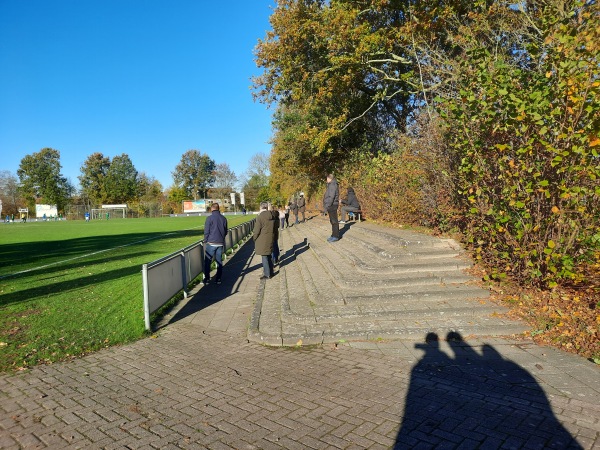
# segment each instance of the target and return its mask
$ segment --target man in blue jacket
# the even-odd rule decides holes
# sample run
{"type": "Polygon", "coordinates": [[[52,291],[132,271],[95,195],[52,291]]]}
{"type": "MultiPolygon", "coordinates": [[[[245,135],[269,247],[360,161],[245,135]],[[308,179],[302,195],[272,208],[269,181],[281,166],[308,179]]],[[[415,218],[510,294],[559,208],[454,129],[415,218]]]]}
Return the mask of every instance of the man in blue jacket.
{"type": "Polygon", "coordinates": [[[217,266],[217,270],[215,278],[217,284],[221,284],[222,270],[222,256],[228,229],[227,219],[220,213],[218,203],[211,204],[211,214],[206,220],[204,230],[204,250],[205,254],[204,263],[204,275],[203,284],[208,284],[210,280],[210,269],[212,261],[215,260],[217,266]]]}

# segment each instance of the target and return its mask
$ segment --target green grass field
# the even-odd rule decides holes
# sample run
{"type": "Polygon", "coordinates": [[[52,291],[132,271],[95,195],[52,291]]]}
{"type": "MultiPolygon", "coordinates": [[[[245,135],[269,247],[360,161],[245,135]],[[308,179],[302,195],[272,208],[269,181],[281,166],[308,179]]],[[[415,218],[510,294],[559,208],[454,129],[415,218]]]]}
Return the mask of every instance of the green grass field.
{"type": "MultiPolygon", "coordinates": [[[[202,238],[205,218],[187,217],[181,218],[98,220],[87,223],[83,221],[44,222],[0,224],[0,371],[20,370],[40,363],[53,362],[84,354],[109,346],[133,341],[145,335],[141,268],[142,264],[152,261],[194,243],[202,238]]],[[[227,216],[230,228],[252,218],[252,216],[227,216]]]]}

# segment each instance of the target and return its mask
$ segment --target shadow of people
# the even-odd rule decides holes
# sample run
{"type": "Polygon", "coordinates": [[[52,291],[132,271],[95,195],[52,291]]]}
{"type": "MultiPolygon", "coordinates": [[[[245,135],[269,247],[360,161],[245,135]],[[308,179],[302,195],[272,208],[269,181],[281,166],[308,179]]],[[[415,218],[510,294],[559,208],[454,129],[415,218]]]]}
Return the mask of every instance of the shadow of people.
{"type": "Polygon", "coordinates": [[[340,224],[341,225],[339,230],[340,236],[340,238],[344,236],[345,233],[349,231],[352,226],[356,224],[356,221],[351,221],[340,224]]]}
{"type": "Polygon", "coordinates": [[[543,390],[529,373],[517,364],[503,357],[491,345],[483,344],[481,354],[463,340],[459,333],[451,332],[446,337],[454,358],[441,351],[437,336],[433,333],[426,335],[426,344],[416,344],[415,347],[424,351],[424,355],[413,368],[406,398],[403,418],[394,449],[419,449],[456,448],[467,449],[494,448],[559,449],[583,449],[555,417],[543,390]]]}
{"type": "Polygon", "coordinates": [[[292,247],[282,252],[279,263],[279,268],[284,267],[296,260],[297,256],[303,253],[309,249],[309,243],[307,238],[304,238],[302,242],[295,243],[292,247]]]}
{"type": "Polygon", "coordinates": [[[247,275],[263,267],[262,263],[252,264],[252,260],[254,255],[254,246],[252,242],[247,242],[225,262],[223,269],[222,282],[219,286],[213,282],[203,287],[190,298],[175,314],[169,321],[169,323],[174,323],[200,311],[238,292],[240,284],[247,275]]]}

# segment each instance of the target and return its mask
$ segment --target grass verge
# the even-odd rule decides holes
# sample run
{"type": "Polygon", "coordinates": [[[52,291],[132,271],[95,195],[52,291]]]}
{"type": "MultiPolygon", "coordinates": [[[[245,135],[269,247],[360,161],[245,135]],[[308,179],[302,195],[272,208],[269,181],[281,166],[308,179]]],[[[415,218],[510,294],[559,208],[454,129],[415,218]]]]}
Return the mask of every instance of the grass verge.
{"type": "MultiPolygon", "coordinates": [[[[0,371],[22,370],[37,364],[53,362],[83,355],[101,348],[133,341],[145,336],[144,322],[141,265],[169,254],[202,239],[205,217],[134,219],[84,222],[80,221],[19,223],[3,224],[0,236],[0,371]]],[[[230,228],[248,219],[252,216],[227,216],[230,228]]]]}

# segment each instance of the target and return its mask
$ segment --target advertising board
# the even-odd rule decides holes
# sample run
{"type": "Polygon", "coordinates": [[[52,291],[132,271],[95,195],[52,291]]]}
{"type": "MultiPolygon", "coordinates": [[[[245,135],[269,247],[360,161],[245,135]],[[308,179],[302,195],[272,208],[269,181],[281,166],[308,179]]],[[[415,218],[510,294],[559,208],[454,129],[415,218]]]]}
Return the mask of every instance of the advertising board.
{"type": "Polygon", "coordinates": [[[183,212],[186,213],[195,213],[206,212],[206,202],[203,198],[202,200],[191,200],[183,201],[183,212]]]}

